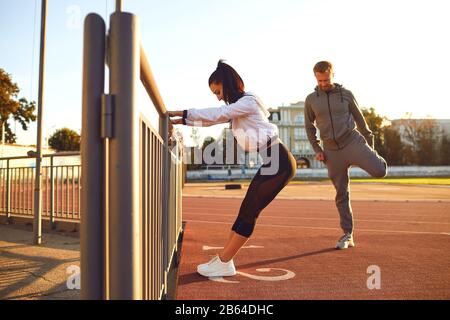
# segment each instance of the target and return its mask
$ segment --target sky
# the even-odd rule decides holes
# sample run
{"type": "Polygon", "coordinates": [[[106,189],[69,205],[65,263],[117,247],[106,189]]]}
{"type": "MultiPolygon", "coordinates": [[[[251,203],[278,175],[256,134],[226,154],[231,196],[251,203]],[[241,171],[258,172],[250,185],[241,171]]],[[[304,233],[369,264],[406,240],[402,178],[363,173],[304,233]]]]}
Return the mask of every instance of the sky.
{"type": "MultiPolygon", "coordinates": [[[[336,81],[352,91],[361,107],[374,107],[376,112],[391,119],[402,118],[408,111],[416,118],[430,117],[450,119],[450,103],[448,97],[450,44],[448,40],[450,25],[448,0],[339,0],[221,0],[123,0],[123,10],[139,16],[141,38],[162,97],[168,110],[180,110],[188,108],[218,107],[222,105],[209,90],[207,80],[221,57],[234,67],[244,80],[247,90],[256,93],[269,108],[301,101],[313,90],[316,84],[312,68],[317,61],[328,60],[334,64],[336,81]]],[[[45,140],[58,128],[67,127],[81,132],[81,117],[83,22],[87,13],[96,12],[106,19],[106,25],[115,5],[115,0],[48,0],[44,102],[43,135],[45,140]]],[[[40,22],[41,0],[0,0],[0,67],[8,72],[21,89],[20,96],[37,102],[40,22]]],[[[138,104],[150,121],[156,125],[156,112],[140,85],[138,104]]],[[[36,124],[25,133],[17,126],[18,144],[36,144],[36,124]]],[[[202,137],[219,135],[223,125],[199,129],[202,137]]],[[[188,144],[191,128],[183,127],[183,133],[188,144]]]]}

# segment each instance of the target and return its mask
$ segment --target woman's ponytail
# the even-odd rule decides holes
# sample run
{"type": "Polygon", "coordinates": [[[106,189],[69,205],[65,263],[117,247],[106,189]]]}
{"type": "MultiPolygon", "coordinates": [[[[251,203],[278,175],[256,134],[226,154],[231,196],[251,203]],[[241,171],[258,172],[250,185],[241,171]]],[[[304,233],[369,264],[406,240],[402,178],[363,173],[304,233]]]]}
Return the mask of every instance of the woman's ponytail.
{"type": "Polygon", "coordinates": [[[223,87],[223,94],[224,100],[227,104],[236,102],[238,100],[243,96],[244,92],[244,84],[242,79],[238,73],[229,65],[225,63],[223,59],[219,59],[216,70],[212,73],[207,84],[211,85],[211,83],[221,83],[223,87]]]}

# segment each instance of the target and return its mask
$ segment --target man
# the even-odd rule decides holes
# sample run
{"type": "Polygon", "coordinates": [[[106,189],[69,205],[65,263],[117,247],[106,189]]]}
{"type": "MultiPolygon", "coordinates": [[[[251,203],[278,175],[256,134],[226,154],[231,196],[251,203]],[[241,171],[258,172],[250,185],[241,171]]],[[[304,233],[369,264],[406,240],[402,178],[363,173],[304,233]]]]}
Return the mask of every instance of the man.
{"type": "Polygon", "coordinates": [[[349,166],[358,166],[374,177],[385,177],[387,170],[387,165],[385,161],[373,148],[374,139],[372,133],[368,127],[355,99],[352,93],[341,85],[333,82],[334,73],[332,64],[327,61],[320,61],[313,68],[314,74],[317,80],[317,86],[314,92],[308,95],[305,102],[305,126],[308,138],[316,154],[316,159],[325,163],[327,167],[329,176],[336,190],[335,202],[340,216],[340,225],[345,234],[337,241],[336,249],[344,249],[355,246],[353,235],[353,215],[350,202],[349,187],[349,166]],[[323,149],[319,144],[317,136],[317,128],[320,132],[320,138],[323,143],[323,149]]]}

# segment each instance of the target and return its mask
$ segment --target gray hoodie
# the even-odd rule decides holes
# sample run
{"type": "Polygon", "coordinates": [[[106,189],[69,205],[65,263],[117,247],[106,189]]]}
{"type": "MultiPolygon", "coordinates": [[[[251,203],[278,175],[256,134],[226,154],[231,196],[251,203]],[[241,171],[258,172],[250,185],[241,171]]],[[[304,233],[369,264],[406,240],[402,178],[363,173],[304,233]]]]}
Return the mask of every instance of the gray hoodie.
{"type": "Polygon", "coordinates": [[[323,142],[324,149],[337,150],[342,149],[358,135],[356,128],[364,137],[370,146],[373,147],[373,135],[366,122],[351,91],[347,90],[342,85],[336,84],[334,88],[327,92],[323,91],[316,87],[314,92],[308,95],[305,102],[305,126],[308,138],[313,148],[316,153],[323,151],[319,144],[319,140],[317,136],[317,128],[320,132],[320,138],[323,142]]]}

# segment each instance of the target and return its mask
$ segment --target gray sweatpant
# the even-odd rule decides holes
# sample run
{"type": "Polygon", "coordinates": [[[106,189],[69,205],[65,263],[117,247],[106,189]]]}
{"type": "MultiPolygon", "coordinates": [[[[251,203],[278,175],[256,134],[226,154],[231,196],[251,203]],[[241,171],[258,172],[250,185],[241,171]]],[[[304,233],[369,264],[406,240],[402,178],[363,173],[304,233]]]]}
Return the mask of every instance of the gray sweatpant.
{"type": "Polygon", "coordinates": [[[373,177],[381,178],[385,176],[387,172],[387,165],[385,160],[377,154],[377,152],[369,146],[363,136],[358,134],[353,141],[342,149],[338,150],[324,150],[325,156],[325,163],[328,169],[328,174],[336,190],[335,202],[340,216],[340,225],[345,233],[353,233],[353,214],[350,202],[349,169],[352,166],[357,166],[369,173],[373,177]]]}

